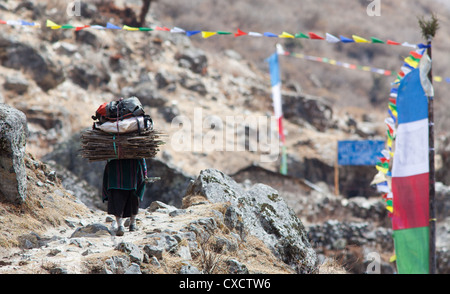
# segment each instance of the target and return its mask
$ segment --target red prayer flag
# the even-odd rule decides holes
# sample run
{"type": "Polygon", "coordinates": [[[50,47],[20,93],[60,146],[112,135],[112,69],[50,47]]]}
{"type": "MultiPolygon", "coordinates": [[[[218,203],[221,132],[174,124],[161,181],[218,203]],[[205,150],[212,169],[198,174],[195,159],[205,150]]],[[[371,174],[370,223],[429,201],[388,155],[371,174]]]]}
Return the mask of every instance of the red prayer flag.
{"type": "Polygon", "coordinates": [[[155,29],[155,30],[162,31],[170,31],[170,29],[166,27],[160,27],[156,26],[155,29]]]}
{"type": "Polygon", "coordinates": [[[418,53],[414,51],[411,51],[410,54],[411,55],[415,58],[417,59],[421,59],[422,57],[423,56],[418,53]]]}
{"type": "Polygon", "coordinates": [[[310,32],[309,33],[310,40],[311,39],[325,40],[324,38],[314,33],[310,32]]]}
{"type": "Polygon", "coordinates": [[[429,226],[429,202],[428,198],[429,186],[429,173],[424,173],[422,174],[405,177],[393,177],[392,179],[393,205],[394,209],[392,218],[393,230],[406,229],[429,226]]]}
{"type": "Polygon", "coordinates": [[[388,39],[387,44],[392,45],[402,45],[400,43],[393,41],[389,40],[388,39]]]}
{"type": "Polygon", "coordinates": [[[78,26],[76,27],[76,31],[79,31],[85,28],[90,27],[89,25],[86,25],[82,26],[78,26]]]}
{"type": "Polygon", "coordinates": [[[247,35],[247,33],[242,31],[238,28],[237,31],[238,32],[234,34],[236,38],[237,37],[240,36],[247,35]]]}

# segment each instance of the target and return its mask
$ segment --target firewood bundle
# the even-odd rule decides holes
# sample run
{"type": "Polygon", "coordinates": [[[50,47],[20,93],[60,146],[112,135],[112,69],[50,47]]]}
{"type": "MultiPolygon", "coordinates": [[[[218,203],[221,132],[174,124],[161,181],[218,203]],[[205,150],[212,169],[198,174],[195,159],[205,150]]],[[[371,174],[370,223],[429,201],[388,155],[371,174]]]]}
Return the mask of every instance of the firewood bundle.
{"type": "Polygon", "coordinates": [[[159,150],[159,146],[165,143],[161,138],[165,136],[164,134],[156,130],[150,128],[137,132],[123,133],[119,134],[115,133],[110,133],[97,129],[90,129],[83,132],[81,136],[81,156],[91,161],[102,161],[110,159],[129,159],[154,158],[159,150]]]}

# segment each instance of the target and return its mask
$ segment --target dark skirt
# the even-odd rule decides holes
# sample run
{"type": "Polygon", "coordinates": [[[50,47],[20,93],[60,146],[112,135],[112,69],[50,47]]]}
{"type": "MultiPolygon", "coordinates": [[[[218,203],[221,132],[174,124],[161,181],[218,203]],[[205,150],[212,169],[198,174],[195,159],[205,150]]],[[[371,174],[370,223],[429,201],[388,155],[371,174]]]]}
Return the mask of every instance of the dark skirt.
{"type": "Polygon", "coordinates": [[[135,190],[130,190],[110,189],[110,196],[108,200],[108,205],[107,210],[108,214],[111,214],[115,216],[124,218],[129,217],[132,215],[137,215],[139,207],[139,198],[135,194],[135,190]]]}

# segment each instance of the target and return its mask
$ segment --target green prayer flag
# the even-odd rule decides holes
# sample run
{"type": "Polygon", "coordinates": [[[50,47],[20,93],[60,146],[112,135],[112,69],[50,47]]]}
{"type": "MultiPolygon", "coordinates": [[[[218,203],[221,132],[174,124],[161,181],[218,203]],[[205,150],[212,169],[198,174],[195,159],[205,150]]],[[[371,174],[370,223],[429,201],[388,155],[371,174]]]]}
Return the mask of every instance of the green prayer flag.
{"type": "Polygon", "coordinates": [[[371,36],[372,43],[378,43],[385,44],[385,42],[379,39],[372,37],[371,36]]]}
{"type": "Polygon", "coordinates": [[[300,32],[300,33],[295,34],[295,38],[304,38],[309,39],[309,36],[306,35],[300,32]]]}
{"type": "Polygon", "coordinates": [[[287,175],[287,155],[286,146],[282,146],[282,155],[281,160],[280,173],[283,175],[287,175]]]}
{"type": "Polygon", "coordinates": [[[394,230],[393,234],[394,236],[394,241],[395,251],[397,258],[397,269],[399,274],[429,274],[429,227],[419,227],[408,229],[394,230]]]}

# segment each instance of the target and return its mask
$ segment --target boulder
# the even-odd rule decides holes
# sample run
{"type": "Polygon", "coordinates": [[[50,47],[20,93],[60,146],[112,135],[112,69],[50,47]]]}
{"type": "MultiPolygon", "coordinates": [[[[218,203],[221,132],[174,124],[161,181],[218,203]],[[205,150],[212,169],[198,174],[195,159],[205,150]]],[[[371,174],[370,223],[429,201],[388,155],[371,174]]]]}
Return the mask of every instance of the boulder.
{"type": "Polygon", "coordinates": [[[69,76],[72,81],[84,89],[88,89],[90,86],[96,88],[108,84],[111,78],[109,74],[107,69],[103,66],[88,62],[83,62],[81,63],[77,62],[69,71],[69,76]]]}
{"type": "Polygon", "coordinates": [[[189,48],[181,52],[179,52],[175,55],[175,59],[179,61],[179,66],[182,67],[190,69],[192,72],[201,74],[204,73],[207,67],[207,62],[208,64],[207,58],[204,52],[199,49],[189,48]]]}
{"type": "Polygon", "coordinates": [[[110,236],[111,234],[110,230],[105,226],[103,224],[97,223],[92,223],[94,224],[89,224],[85,226],[76,229],[74,233],[70,236],[70,238],[91,237],[97,237],[110,236]]]}
{"type": "MultiPolygon", "coordinates": [[[[220,171],[213,169],[207,169],[202,171],[196,180],[189,185],[185,196],[194,195],[200,195],[205,197],[210,201],[214,203],[221,202],[230,202],[235,209],[234,213],[240,215],[244,228],[251,234],[263,241],[272,251],[277,257],[293,267],[300,273],[310,273],[315,271],[317,261],[317,257],[308,240],[305,228],[300,220],[279,195],[276,190],[263,184],[256,184],[248,190],[244,189],[231,178],[220,171]]],[[[235,221],[229,220],[228,223],[235,223],[235,221]]]]}
{"type": "Polygon", "coordinates": [[[47,57],[39,52],[30,45],[14,40],[13,38],[0,35],[0,63],[4,66],[10,68],[23,70],[26,73],[30,74],[34,81],[45,91],[47,91],[55,87],[64,81],[64,73],[61,67],[54,63],[47,57]]]}
{"type": "Polygon", "coordinates": [[[323,131],[333,126],[333,111],[331,106],[321,99],[304,95],[283,93],[283,116],[288,120],[294,123],[302,125],[304,121],[308,122],[318,130],[323,131]]]}
{"type": "Polygon", "coordinates": [[[147,159],[148,177],[160,177],[160,180],[146,186],[144,197],[141,203],[141,208],[146,208],[154,201],[161,201],[167,204],[180,208],[182,205],[182,198],[190,182],[193,178],[183,172],[175,167],[159,159],[153,158],[155,159],[147,159]]]}
{"type": "Polygon", "coordinates": [[[24,203],[27,191],[27,182],[25,162],[24,162],[26,142],[28,131],[26,117],[24,113],[16,109],[5,104],[0,104],[0,194],[9,201],[15,203],[24,203]]]}
{"type": "Polygon", "coordinates": [[[4,89],[12,91],[19,95],[21,95],[28,91],[29,83],[23,76],[19,75],[14,75],[16,76],[7,76],[4,84],[3,85],[4,89]]]}

